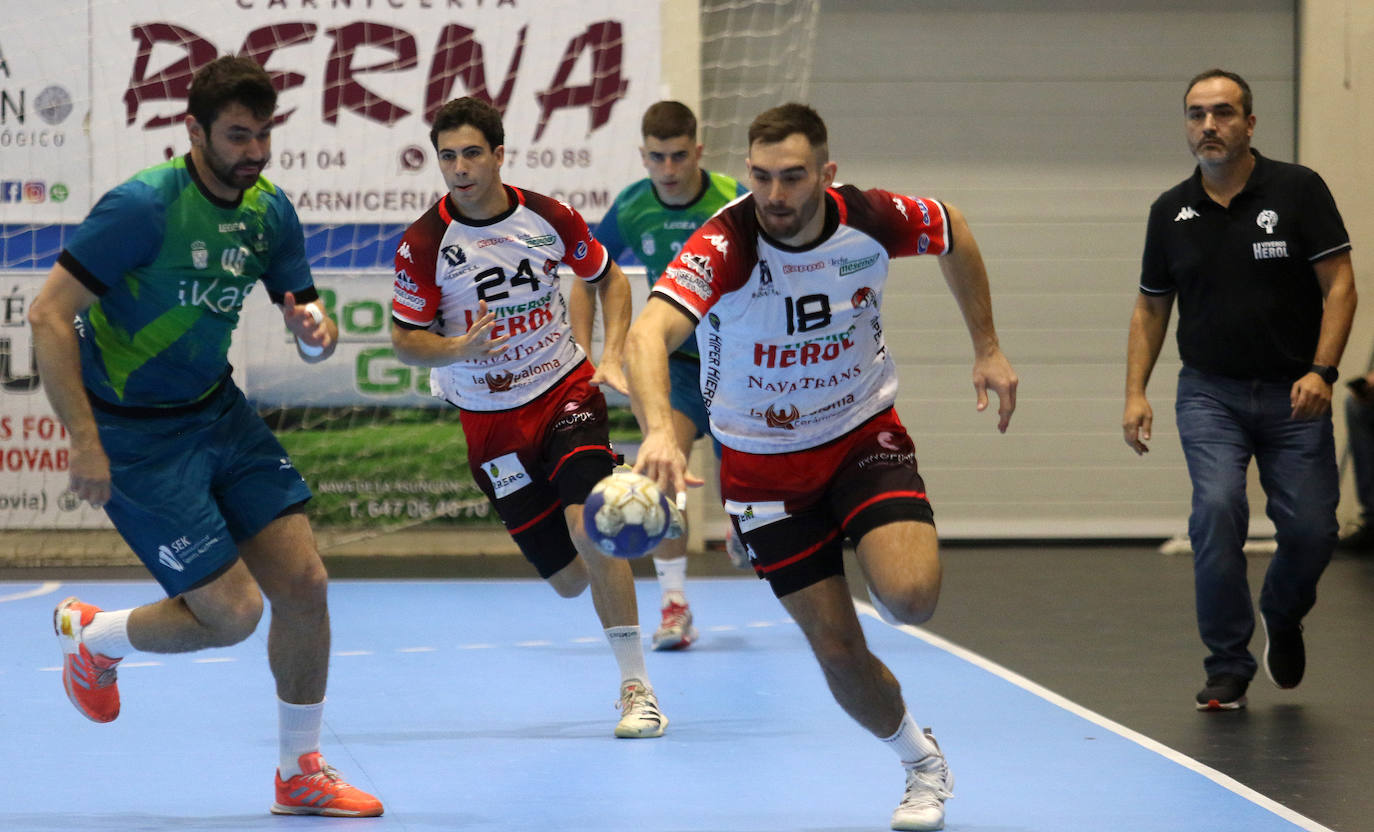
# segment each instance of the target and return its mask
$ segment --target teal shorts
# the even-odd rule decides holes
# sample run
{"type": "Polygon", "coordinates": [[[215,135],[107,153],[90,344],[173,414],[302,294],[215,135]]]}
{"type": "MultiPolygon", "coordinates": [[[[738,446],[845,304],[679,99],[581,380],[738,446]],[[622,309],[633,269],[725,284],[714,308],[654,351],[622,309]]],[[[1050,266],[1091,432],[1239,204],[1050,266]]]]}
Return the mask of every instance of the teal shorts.
{"type": "MultiPolygon", "coordinates": [[[[673,409],[681,412],[690,418],[696,429],[693,439],[709,435],[709,421],[708,414],[700,388],[700,361],[675,353],[669,356],[670,392],[670,404],[673,409]]],[[[721,445],[712,437],[714,451],[718,460],[722,454],[721,445]]]]}
{"type": "Polygon", "coordinates": [[[256,535],[276,518],[303,504],[313,496],[279,441],[229,379],[195,411],[168,415],[127,415],[96,406],[95,411],[101,440],[112,467],[112,496],[105,508],[116,529],[171,597],[216,578],[238,558],[238,543],[256,535]]]}

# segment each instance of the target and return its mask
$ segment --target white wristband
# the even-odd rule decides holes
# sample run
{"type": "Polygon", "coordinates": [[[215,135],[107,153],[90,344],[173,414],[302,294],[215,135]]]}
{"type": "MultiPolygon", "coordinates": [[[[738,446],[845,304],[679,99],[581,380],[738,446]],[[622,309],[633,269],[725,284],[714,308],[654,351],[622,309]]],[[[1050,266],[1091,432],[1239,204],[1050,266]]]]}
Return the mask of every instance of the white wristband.
{"type": "MultiPolygon", "coordinates": [[[[324,347],[311,345],[303,342],[298,335],[296,338],[298,348],[301,353],[308,357],[315,357],[321,355],[324,351],[324,347]]],[[[324,321],[324,315],[320,309],[312,303],[307,305],[303,308],[311,315],[317,325],[324,321]]]]}

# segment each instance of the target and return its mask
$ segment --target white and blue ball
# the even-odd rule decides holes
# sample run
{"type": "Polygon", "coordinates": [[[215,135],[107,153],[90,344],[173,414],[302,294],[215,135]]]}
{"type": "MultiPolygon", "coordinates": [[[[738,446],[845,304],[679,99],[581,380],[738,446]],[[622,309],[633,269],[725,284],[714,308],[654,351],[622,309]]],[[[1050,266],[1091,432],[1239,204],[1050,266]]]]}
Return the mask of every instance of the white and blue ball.
{"type": "Polygon", "coordinates": [[[583,506],[584,527],[590,540],[605,554],[628,559],[641,557],[658,545],[670,528],[669,507],[666,499],[654,482],[645,476],[628,471],[617,471],[599,481],[594,487],[583,506]]]}

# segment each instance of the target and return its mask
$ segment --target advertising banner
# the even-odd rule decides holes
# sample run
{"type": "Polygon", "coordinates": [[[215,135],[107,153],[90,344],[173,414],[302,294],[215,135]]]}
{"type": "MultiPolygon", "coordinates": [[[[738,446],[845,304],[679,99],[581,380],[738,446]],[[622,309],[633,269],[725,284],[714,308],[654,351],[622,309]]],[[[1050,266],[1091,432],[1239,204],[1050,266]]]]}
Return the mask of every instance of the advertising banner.
{"type": "Polygon", "coordinates": [[[282,88],[268,177],[285,189],[305,223],[410,223],[443,192],[428,134],[432,117],[444,102],[465,95],[485,96],[503,111],[506,150],[504,179],[568,202],[591,221],[599,220],[618,189],[642,174],[637,152],[640,115],[659,95],[658,4],[617,0],[514,0],[474,2],[447,0],[354,0],[327,3],[310,0],[201,0],[176,4],[160,0],[91,4],[93,30],[109,34],[92,42],[94,89],[91,110],[92,144],[102,158],[94,167],[94,190],[100,194],[139,168],[189,148],[182,117],[193,70],[223,54],[251,54],[273,74],[282,88]]]}
{"type": "Polygon", "coordinates": [[[6,13],[0,21],[0,223],[59,223],[80,221],[91,204],[89,159],[90,145],[83,125],[89,114],[89,68],[84,60],[88,34],[87,0],[43,0],[43,14],[6,13]],[[60,31],[60,41],[53,36],[60,31]]]}
{"type": "Polygon", "coordinates": [[[69,435],[52,410],[41,387],[25,314],[30,302],[37,293],[47,275],[31,272],[0,272],[0,529],[50,528],[109,528],[104,512],[78,501],[67,491],[69,435]]]}

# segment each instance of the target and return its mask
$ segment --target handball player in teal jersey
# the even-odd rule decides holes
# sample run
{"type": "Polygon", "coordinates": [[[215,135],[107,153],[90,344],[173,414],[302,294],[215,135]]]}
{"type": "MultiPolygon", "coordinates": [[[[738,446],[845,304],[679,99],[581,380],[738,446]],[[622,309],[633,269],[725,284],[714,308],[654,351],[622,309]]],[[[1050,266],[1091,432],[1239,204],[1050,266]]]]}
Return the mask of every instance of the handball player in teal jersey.
{"type": "Polygon", "coordinates": [[[269,159],[277,94],[267,73],[251,59],[225,56],[197,71],[187,93],[190,153],[144,170],[104,195],[68,241],[29,312],[40,376],[47,396],[71,434],[70,491],[103,509],[169,597],[131,610],[107,611],[70,597],[56,607],[53,624],[64,653],[63,683],[71,702],[90,720],[109,723],[120,713],[116,666],[129,652],[178,653],[237,644],[255,631],[263,612],[263,594],[271,603],[268,655],[279,705],[279,761],[273,813],[353,817],[382,815],[380,800],[346,783],[318,751],[330,647],[326,573],[302,507],[312,495],[283,448],[232,381],[227,351],[245,300],[260,280],[279,309],[305,363],[323,361],[335,350],[338,326],[321,311],[296,212],[282,191],[260,175],[269,159]]]}
{"type": "MultiPolygon", "coordinates": [[[[648,176],[625,188],[616,198],[594,233],[613,258],[628,249],[644,267],[651,287],[694,231],[725,205],[748,191],[736,179],[700,168],[703,146],[697,142],[697,121],[689,107],[677,101],[660,101],[650,106],[642,117],[640,154],[648,176]]],[[[687,536],[664,540],[652,553],[661,591],[661,623],[651,642],[654,650],[686,649],[698,636],[685,593],[687,536]]],[[[677,442],[686,457],[696,439],[709,434],[707,412],[699,387],[700,359],[695,338],[689,338],[670,357],[671,399],[677,442]]],[[[573,290],[570,309],[575,335],[589,355],[595,296],[590,288],[579,285],[573,290]]],[[[737,567],[748,567],[748,556],[729,529],[726,548],[737,567]]]]}

